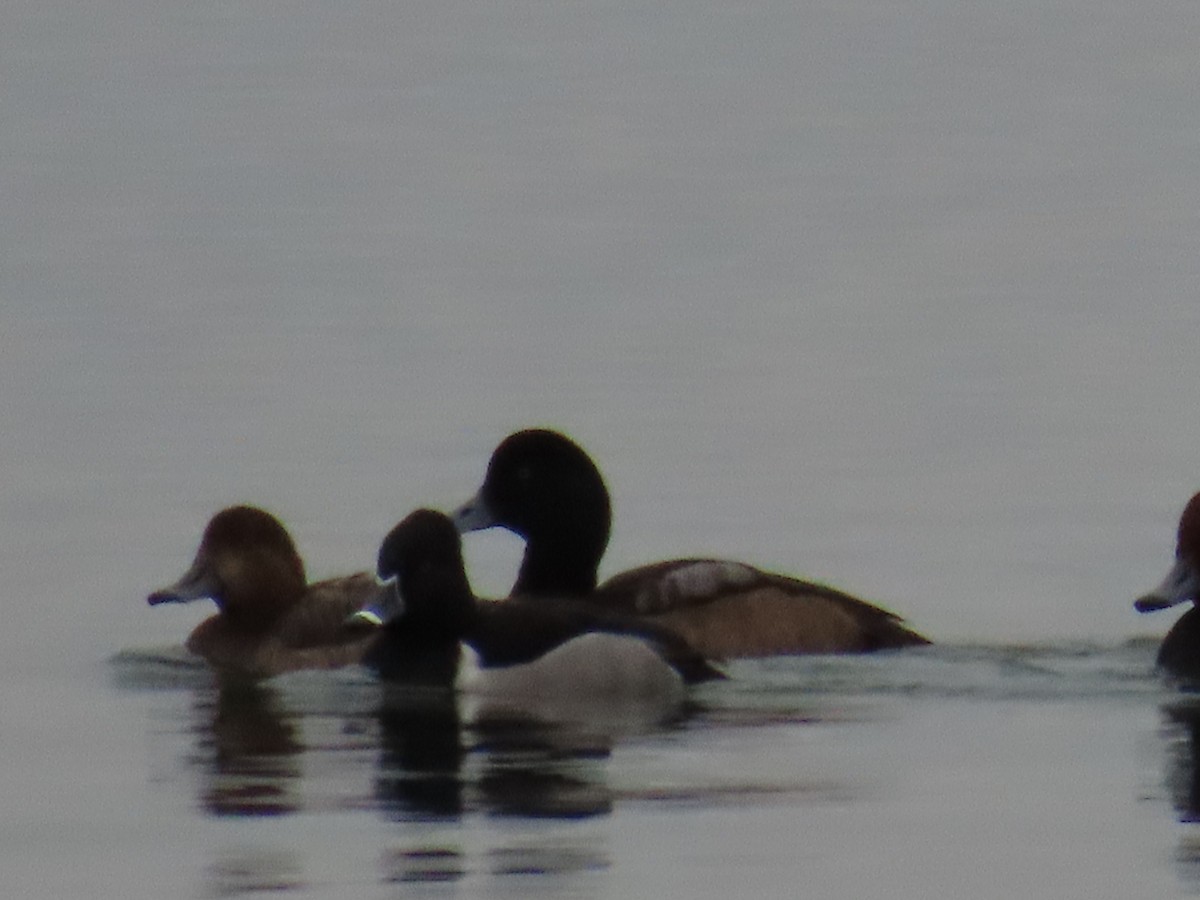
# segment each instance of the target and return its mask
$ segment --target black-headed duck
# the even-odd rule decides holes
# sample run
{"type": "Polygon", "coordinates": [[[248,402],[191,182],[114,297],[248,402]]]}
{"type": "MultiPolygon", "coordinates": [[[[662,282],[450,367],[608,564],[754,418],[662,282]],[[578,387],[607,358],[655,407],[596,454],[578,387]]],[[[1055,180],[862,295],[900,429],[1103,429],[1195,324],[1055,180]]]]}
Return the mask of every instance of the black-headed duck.
{"type": "Polygon", "coordinates": [[[518,695],[525,699],[548,696],[641,697],[677,693],[684,684],[724,677],[673,633],[652,624],[612,615],[576,603],[551,604],[479,600],[474,596],[465,573],[459,534],[453,522],[442,513],[424,509],[411,513],[388,533],[379,550],[377,578],[381,588],[375,601],[353,617],[358,623],[383,629],[364,661],[389,681],[450,687],[473,693],[518,695]]]}
{"type": "Polygon", "coordinates": [[[212,598],[220,611],[197,626],[186,641],[186,647],[221,672],[250,678],[270,677],[290,670],[335,668],[359,661],[371,637],[345,628],[345,619],[376,593],[373,576],[364,572],[308,584],[302,561],[286,528],[269,513],[251,506],[233,506],[217,513],[206,527],[192,565],[179,580],[148,595],[149,605],[212,598]]]}
{"type": "Polygon", "coordinates": [[[609,494],[598,468],[582,448],[558,432],[533,428],[510,435],[493,451],[480,492],[454,513],[454,521],[462,533],[497,526],[506,528],[524,539],[527,545],[512,596],[525,598],[576,597],[613,612],[641,616],[672,629],[707,658],[741,658],[813,653],[868,652],[930,643],[892,613],[827,586],[761,570],[739,562],[715,559],[678,559],[637,567],[597,585],[598,567],[609,538],[611,515],[609,494]]]}
{"type": "MultiPolygon", "coordinates": [[[[1182,512],[1178,527],[1174,565],[1160,585],[1135,601],[1135,608],[1140,612],[1151,612],[1186,602],[1196,603],[1200,596],[1200,492],[1192,497],[1182,512]]],[[[1193,605],[1175,623],[1162,642],[1157,657],[1157,664],[1170,673],[1189,680],[1200,679],[1200,611],[1193,605]]]]}

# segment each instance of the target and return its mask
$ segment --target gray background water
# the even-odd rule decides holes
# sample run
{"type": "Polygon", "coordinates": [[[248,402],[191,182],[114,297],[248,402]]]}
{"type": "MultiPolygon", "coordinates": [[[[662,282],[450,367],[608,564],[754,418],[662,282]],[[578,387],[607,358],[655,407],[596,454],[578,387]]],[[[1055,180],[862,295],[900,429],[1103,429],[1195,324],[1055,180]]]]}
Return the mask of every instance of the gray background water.
{"type": "MultiPolygon", "coordinates": [[[[254,888],[195,874],[240,870],[241,861],[196,862],[203,848],[265,845],[287,888],[377,896],[378,819],[316,804],[319,814],[250,822],[212,820],[190,805],[192,713],[208,695],[128,691],[110,683],[113,652],[176,643],[208,609],[146,610],[144,592],[181,572],[210,513],[232,501],[261,503],[288,521],[315,576],[370,566],[379,535],[416,504],[453,505],[475,489],[492,445],[511,429],[540,423],[568,430],[596,455],[613,489],[616,523],[605,572],[669,555],[719,553],[826,580],[887,605],[936,639],[952,644],[1092,641],[1141,674],[1153,648],[1124,659],[1126,637],[1166,631],[1169,620],[1137,619],[1129,602],[1166,570],[1179,508],[1200,484],[1195,463],[1200,203],[1196,44],[1200,12],[1194,3],[783,3],[50,3],[7,3],[0,32],[0,545],[4,559],[3,706],[4,879],[14,895],[163,896],[254,888]],[[346,847],[366,833],[369,872],[346,847]]],[[[720,815],[636,806],[580,839],[583,892],[721,895],[810,883],[813,896],[922,895],[934,870],[943,896],[1153,895],[1195,888],[1169,861],[1195,840],[1162,795],[1157,686],[1145,673],[1112,694],[1106,681],[1061,710],[1044,684],[1036,701],[903,705],[849,733],[789,726],[718,748],[635,743],[633,769],[611,762],[602,778],[652,783],[657,750],[681,773],[827,752],[854,799],[814,805],[748,801],[720,815]],[[884,809],[861,802],[861,783],[891,745],[918,775],[886,780],[884,809]],[[1010,734],[1012,758],[980,755],[1010,734]],[[979,797],[1000,807],[980,832],[979,797]]],[[[472,580],[485,593],[506,590],[520,547],[500,534],[469,541],[472,580]]],[[[488,818],[468,818],[456,834],[466,848],[492,848],[488,818]]],[[[325,721],[305,693],[298,721],[310,729],[325,721]]],[[[358,770],[338,766],[337,799],[358,770]]]]}

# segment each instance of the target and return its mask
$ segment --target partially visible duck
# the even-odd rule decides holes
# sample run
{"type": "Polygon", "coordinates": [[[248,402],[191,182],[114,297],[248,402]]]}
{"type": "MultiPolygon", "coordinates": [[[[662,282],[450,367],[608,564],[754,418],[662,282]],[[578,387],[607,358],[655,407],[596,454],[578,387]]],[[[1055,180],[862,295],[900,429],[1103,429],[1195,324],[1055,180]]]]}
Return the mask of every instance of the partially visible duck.
{"type": "MultiPolygon", "coordinates": [[[[1178,527],[1174,564],[1163,581],[1155,589],[1136,600],[1134,606],[1140,612],[1150,612],[1166,608],[1186,601],[1195,604],[1200,595],[1200,492],[1192,497],[1182,512],[1178,527]]],[[[1200,679],[1200,613],[1194,605],[1178,619],[1161,644],[1157,657],[1158,665],[1175,675],[1190,679],[1200,679]]]]}
{"type": "Polygon", "coordinates": [[[462,533],[497,526],[506,528],[526,540],[526,550],[511,596],[523,598],[576,597],[608,610],[643,617],[672,629],[708,658],[760,657],[791,654],[864,652],[926,644],[930,641],[908,628],[898,616],[830,587],[764,571],[736,561],[712,559],[678,559],[639,567],[619,574],[597,587],[598,566],[608,542],[611,518],[609,494],[597,467],[583,449],[560,433],[533,428],[510,435],[493,451],[480,492],[454,513],[454,521],[462,533]]]}
{"type": "Polygon", "coordinates": [[[212,598],[219,612],[198,625],[186,641],[187,648],[221,672],[252,678],[263,678],[298,669],[339,667],[359,661],[369,642],[369,636],[344,629],[345,619],[376,593],[374,579],[366,572],[308,584],[302,561],[288,532],[276,518],[259,508],[236,505],[218,512],[208,523],[192,565],[179,580],[148,595],[149,605],[212,598]]]}
{"type": "Polygon", "coordinates": [[[452,521],[442,513],[424,509],[413,512],[392,529],[380,546],[377,575],[381,590],[376,600],[352,617],[360,624],[382,628],[382,633],[364,661],[386,680],[449,687],[480,694],[510,694],[526,699],[549,696],[656,696],[678,692],[683,684],[724,677],[681,640],[668,630],[566,602],[560,605],[481,601],[473,595],[464,568],[460,538],[452,521]]]}

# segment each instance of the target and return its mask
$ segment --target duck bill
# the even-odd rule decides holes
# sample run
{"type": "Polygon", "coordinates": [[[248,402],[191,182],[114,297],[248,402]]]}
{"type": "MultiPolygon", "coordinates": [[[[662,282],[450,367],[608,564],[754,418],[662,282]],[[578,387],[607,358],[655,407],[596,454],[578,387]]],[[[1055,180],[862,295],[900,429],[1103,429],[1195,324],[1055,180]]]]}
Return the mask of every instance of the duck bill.
{"type": "Polygon", "coordinates": [[[484,498],[482,491],[460,506],[451,514],[451,518],[460,534],[487,529],[499,524],[493,512],[484,498]]]}
{"type": "Polygon", "coordinates": [[[347,618],[346,625],[353,627],[382,628],[404,615],[405,607],[397,575],[384,580],[377,579],[377,590],[372,600],[347,618]]]}
{"type": "Polygon", "coordinates": [[[1160,585],[1150,592],[1136,600],[1134,606],[1140,612],[1149,612],[1167,608],[1186,601],[1195,601],[1200,594],[1200,579],[1193,567],[1181,558],[1177,558],[1175,564],[1160,585]]]}
{"type": "Polygon", "coordinates": [[[198,559],[181,578],[172,585],[156,590],[147,597],[148,604],[152,606],[167,603],[182,603],[205,598],[217,599],[217,586],[204,564],[198,559]]]}

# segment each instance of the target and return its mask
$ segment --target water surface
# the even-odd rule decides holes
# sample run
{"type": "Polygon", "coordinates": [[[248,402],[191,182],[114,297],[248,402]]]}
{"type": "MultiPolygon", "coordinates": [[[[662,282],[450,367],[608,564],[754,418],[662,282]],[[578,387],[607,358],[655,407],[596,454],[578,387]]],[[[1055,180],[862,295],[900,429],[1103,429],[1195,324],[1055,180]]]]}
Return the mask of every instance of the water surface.
{"type": "MultiPolygon", "coordinates": [[[[1129,604],[1167,569],[1177,513],[1196,487],[1200,195],[1195,169],[1196,4],[867,2],[417,4],[10,2],[0,34],[0,545],[4,559],[0,883],[10,897],[522,895],[645,896],[1179,896],[1198,892],[1194,723],[1188,698],[1152,675],[1154,644],[1172,615],[1138,618],[1129,604]],[[415,505],[453,506],[474,492],[492,446],[510,430],[535,424],[565,428],[595,454],[613,490],[616,522],[603,574],[670,555],[721,554],[820,579],[887,605],[940,643],[932,650],[872,659],[753,662],[664,717],[590,714],[596,722],[479,722],[453,702],[388,698],[362,674],[292,679],[228,697],[178,652],[205,608],[147,609],[144,594],[183,571],[208,516],[233,501],[263,504],[289,523],[315,577],[370,567],[380,536],[415,505]]],[[[520,547],[505,535],[473,535],[466,544],[473,582],[486,594],[508,590],[520,547]]]]}

